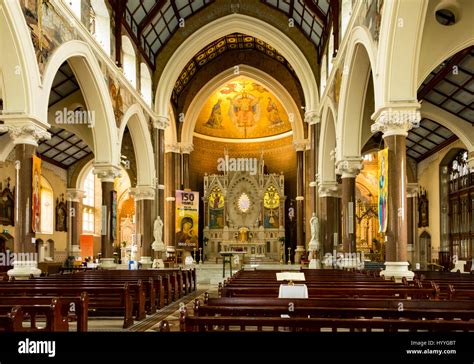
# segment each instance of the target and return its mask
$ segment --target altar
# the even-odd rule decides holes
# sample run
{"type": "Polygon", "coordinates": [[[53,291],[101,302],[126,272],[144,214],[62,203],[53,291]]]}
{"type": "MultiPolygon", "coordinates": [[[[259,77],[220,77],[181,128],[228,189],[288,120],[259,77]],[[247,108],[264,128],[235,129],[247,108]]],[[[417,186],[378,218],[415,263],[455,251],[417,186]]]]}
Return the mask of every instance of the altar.
{"type": "Polygon", "coordinates": [[[205,175],[203,200],[204,206],[204,252],[207,259],[215,259],[221,252],[236,251],[244,252],[245,259],[253,261],[258,260],[269,260],[280,261],[282,252],[282,245],[285,235],[285,215],[284,174],[265,174],[263,166],[263,158],[259,158],[257,172],[253,174],[247,171],[228,171],[223,174],[205,175]]]}

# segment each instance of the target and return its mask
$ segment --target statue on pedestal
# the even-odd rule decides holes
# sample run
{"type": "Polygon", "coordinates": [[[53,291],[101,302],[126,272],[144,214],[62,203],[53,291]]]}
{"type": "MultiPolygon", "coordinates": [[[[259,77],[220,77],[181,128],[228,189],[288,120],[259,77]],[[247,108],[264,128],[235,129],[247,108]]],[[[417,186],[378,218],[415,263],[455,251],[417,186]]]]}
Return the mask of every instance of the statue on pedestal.
{"type": "Polygon", "coordinates": [[[318,257],[319,252],[320,248],[319,237],[319,220],[314,211],[310,220],[311,234],[311,239],[309,243],[309,247],[310,255],[309,253],[310,263],[310,268],[320,268],[320,263],[318,257]]]}
{"type": "MultiPolygon", "coordinates": [[[[154,242],[152,243],[152,247],[153,251],[162,253],[162,252],[166,250],[165,246],[162,239],[163,231],[163,223],[160,217],[161,216],[157,216],[154,223],[154,231],[153,229],[154,242]]],[[[154,259],[152,266],[152,268],[164,268],[164,264],[162,259],[154,259]]]]}

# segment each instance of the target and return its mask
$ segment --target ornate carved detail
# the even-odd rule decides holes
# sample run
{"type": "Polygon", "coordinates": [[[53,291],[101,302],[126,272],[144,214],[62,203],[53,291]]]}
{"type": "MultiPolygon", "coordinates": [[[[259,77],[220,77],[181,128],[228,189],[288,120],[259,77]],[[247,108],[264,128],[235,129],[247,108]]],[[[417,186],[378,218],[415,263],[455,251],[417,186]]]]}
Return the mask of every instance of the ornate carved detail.
{"type": "Polygon", "coordinates": [[[176,153],[180,153],[181,148],[180,147],[179,143],[174,143],[176,144],[166,144],[165,147],[165,153],[170,153],[168,152],[176,153]]]}
{"type": "Polygon", "coordinates": [[[84,191],[77,189],[72,188],[68,188],[67,190],[66,188],[66,197],[67,201],[76,202],[81,202],[84,194],[84,191]]]}
{"type": "Polygon", "coordinates": [[[120,170],[118,167],[111,165],[100,165],[94,164],[94,166],[93,173],[103,182],[114,182],[114,179],[120,177],[121,175],[120,170]]]}
{"type": "Polygon", "coordinates": [[[7,124],[9,125],[0,125],[0,132],[9,132],[9,135],[15,145],[18,144],[28,144],[38,146],[38,140],[49,140],[51,137],[50,133],[45,130],[45,129],[33,124],[29,124],[17,125],[7,124]]]}
{"type": "Polygon", "coordinates": [[[416,196],[418,192],[418,184],[416,183],[407,183],[406,188],[407,197],[416,197],[416,196]]]}
{"type": "Polygon", "coordinates": [[[135,201],[146,200],[154,200],[155,196],[155,190],[153,187],[149,186],[138,186],[136,187],[131,189],[131,195],[134,197],[135,201]]]}
{"type": "Polygon", "coordinates": [[[168,116],[157,116],[157,118],[153,120],[153,127],[157,129],[165,130],[170,124],[170,120],[168,116]]]}
{"type": "Polygon", "coordinates": [[[342,178],[355,178],[359,172],[363,169],[362,158],[353,158],[351,159],[346,159],[338,161],[336,164],[337,173],[342,175],[342,178]]]}
{"type": "Polygon", "coordinates": [[[194,149],[192,144],[181,144],[181,152],[184,154],[190,154],[194,149]]]}
{"type": "Polygon", "coordinates": [[[309,144],[308,140],[303,140],[299,141],[296,141],[292,144],[294,145],[297,152],[300,151],[305,151],[309,145],[309,144]]]}
{"type": "Polygon", "coordinates": [[[315,111],[311,111],[313,110],[305,112],[305,116],[304,119],[307,124],[312,125],[319,123],[320,122],[320,118],[319,114],[315,111]]]}
{"type": "Polygon", "coordinates": [[[328,183],[326,182],[324,183],[320,183],[319,186],[319,197],[340,197],[338,184],[336,182],[332,183],[328,183]]]}
{"type": "Polygon", "coordinates": [[[373,118],[375,122],[371,127],[372,133],[379,132],[383,132],[384,136],[399,135],[407,136],[408,131],[419,126],[421,118],[418,106],[398,108],[386,108],[377,112],[373,118]]]}

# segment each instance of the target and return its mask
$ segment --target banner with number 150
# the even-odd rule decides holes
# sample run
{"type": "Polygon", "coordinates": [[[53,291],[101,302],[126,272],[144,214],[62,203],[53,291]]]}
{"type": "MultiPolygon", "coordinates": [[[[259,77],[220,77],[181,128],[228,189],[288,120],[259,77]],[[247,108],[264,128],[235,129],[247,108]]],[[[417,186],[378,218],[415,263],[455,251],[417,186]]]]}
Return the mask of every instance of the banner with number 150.
{"type": "Polygon", "coordinates": [[[194,248],[198,248],[198,228],[199,206],[199,192],[194,192],[178,190],[176,192],[176,242],[177,248],[185,249],[190,251],[194,248]]]}

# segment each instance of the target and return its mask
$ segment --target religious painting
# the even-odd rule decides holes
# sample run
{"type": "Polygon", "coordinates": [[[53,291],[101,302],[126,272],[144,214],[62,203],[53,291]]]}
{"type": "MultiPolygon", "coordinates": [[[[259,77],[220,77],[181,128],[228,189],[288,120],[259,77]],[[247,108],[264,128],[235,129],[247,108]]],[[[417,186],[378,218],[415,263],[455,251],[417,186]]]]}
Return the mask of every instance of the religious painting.
{"type": "Polygon", "coordinates": [[[40,224],[41,220],[41,159],[34,155],[32,157],[33,161],[32,176],[32,232],[40,232],[41,230],[40,224]]]}
{"type": "Polygon", "coordinates": [[[379,40],[380,30],[384,0],[370,0],[366,3],[367,9],[366,17],[364,24],[369,30],[374,40],[377,41],[379,40]]]}
{"type": "Polygon", "coordinates": [[[178,190],[176,192],[176,238],[176,247],[189,251],[193,250],[193,248],[198,248],[198,233],[199,201],[199,192],[193,192],[178,190]]]}
{"type": "Polygon", "coordinates": [[[0,225],[9,226],[14,226],[14,197],[13,192],[10,188],[10,178],[8,177],[6,181],[6,186],[2,191],[2,183],[0,183],[0,225]]]}
{"type": "Polygon", "coordinates": [[[428,201],[427,194],[426,190],[420,189],[420,191],[418,194],[418,227],[428,227],[429,225],[429,206],[428,201]]]}
{"type": "Polygon", "coordinates": [[[209,196],[209,217],[210,215],[209,228],[212,229],[222,229],[224,226],[224,197],[221,190],[217,187],[214,187],[211,192],[209,196]]]}
{"type": "Polygon", "coordinates": [[[113,190],[111,192],[111,234],[112,240],[116,240],[117,236],[117,191],[113,190]]]}
{"type": "Polygon", "coordinates": [[[214,92],[208,99],[201,110],[196,125],[196,133],[211,136],[229,138],[256,138],[276,135],[290,131],[291,127],[288,115],[278,98],[268,89],[250,78],[240,76],[233,80],[223,85],[214,92]]]}
{"type": "Polygon", "coordinates": [[[378,171],[377,175],[378,179],[378,206],[379,228],[379,232],[382,233],[386,232],[387,226],[387,215],[388,211],[387,207],[388,201],[388,147],[378,152],[378,171]]]}
{"type": "Polygon", "coordinates": [[[60,231],[65,232],[67,231],[67,208],[66,203],[64,200],[64,194],[61,194],[61,199],[57,198],[56,203],[56,231],[60,231]]]}

